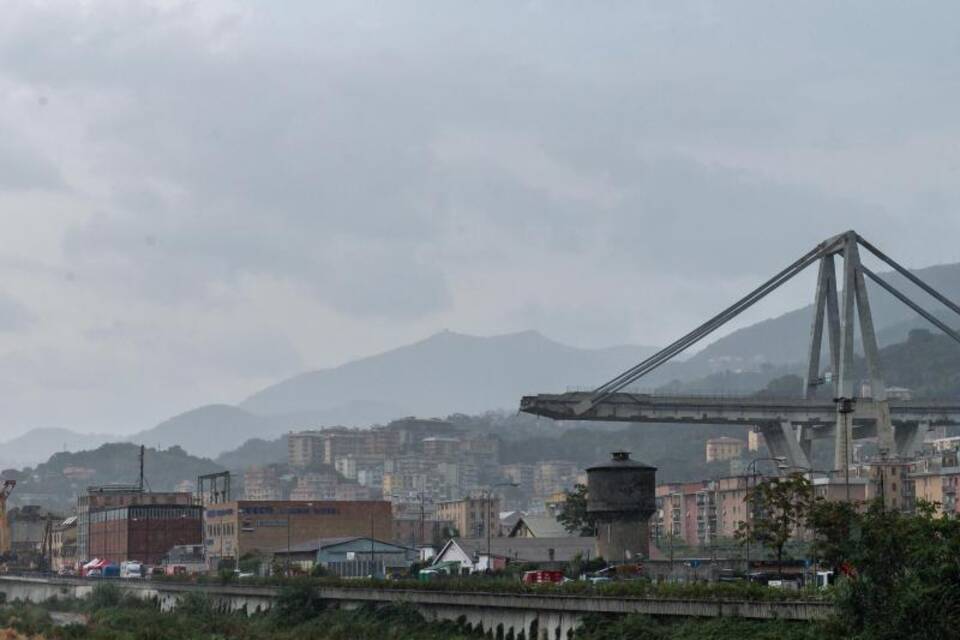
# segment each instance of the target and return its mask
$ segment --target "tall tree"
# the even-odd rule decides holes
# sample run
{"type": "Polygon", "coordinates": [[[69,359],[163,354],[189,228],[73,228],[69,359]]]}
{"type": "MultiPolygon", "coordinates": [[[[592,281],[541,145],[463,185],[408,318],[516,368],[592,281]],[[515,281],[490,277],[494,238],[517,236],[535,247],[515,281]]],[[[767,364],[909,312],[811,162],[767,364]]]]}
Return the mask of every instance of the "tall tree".
{"type": "Polygon", "coordinates": [[[810,506],[807,516],[807,526],[814,533],[812,551],[819,561],[831,567],[835,575],[839,576],[842,568],[856,553],[855,546],[859,543],[858,536],[853,535],[859,532],[859,521],[856,504],[843,501],[832,501],[817,499],[810,506]]]}
{"type": "Polygon", "coordinates": [[[778,572],[782,578],[783,560],[783,551],[786,544],[797,531],[806,524],[807,515],[813,502],[813,492],[811,483],[800,473],[794,473],[785,477],[772,479],[758,484],[747,492],[747,500],[753,516],[741,524],[736,533],[736,537],[743,543],[757,542],[765,546],[775,553],[778,565],[778,572]]]}
{"type": "Polygon", "coordinates": [[[568,532],[582,536],[591,536],[596,535],[597,524],[596,517],[589,514],[587,508],[587,487],[582,484],[577,484],[572,491],[567,491],[562,512],[557,516],[557,520],[563,525],[568,532]]]}

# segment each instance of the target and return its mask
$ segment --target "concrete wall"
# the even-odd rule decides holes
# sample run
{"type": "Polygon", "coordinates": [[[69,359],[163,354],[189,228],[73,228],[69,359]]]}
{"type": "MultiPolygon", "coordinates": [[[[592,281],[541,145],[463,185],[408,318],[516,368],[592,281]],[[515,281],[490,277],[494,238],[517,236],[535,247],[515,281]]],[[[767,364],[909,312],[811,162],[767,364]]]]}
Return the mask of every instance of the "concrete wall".
{"type": "MultiPolygon", "coordinates": [[[[370,603],[404,603],[416,607],[426,619],[458,621],[486,631],[502,628],[505,635],[512,631],[515,639],[522,630],[527,640],[564,640],[570,637],[585,615],[592,613],[619,615],[637,613],[658,616],[703,617],[739,617],[755,619],[815,620],[824,618],[835,612],[831,604],[799,601],[775,602],[696,600],[524,594],[503,594],[334,587],[319,587],[320,596],[344,608],[354,608],[370,603]]],[[[209,586],[143,581],[115,581],[124,589],[142,598],[156,600],[163,611],[174,608],[179,597],[189,592],[204,592],[213,600],[214,606],[223,611],[244,611],[251,614],[269,609],[279,590],[273,587],[209,586]]],[[[9,600],[25,600],[38,602],[54,597],[83,597],[92,591],[96,581],[72,579],[48,579],[1,576],[0,591],[9,600]]]]}

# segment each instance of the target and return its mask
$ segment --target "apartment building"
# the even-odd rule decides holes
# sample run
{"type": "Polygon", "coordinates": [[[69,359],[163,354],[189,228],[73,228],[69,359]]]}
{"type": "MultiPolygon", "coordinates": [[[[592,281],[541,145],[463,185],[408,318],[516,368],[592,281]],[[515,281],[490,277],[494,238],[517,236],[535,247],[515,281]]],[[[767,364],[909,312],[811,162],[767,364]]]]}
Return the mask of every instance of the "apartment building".
{"type": "Polygon", "coordinates": [[[249,500],[277,500],[285,498],[285,486],[281,480],[279,471],[275,465],[251,467],[244,472],[243,481],[244,497],[249,500]]]}
{"type": "Polygon", "coordinates": [[[458,500],[442,501],[436,504],[436,520],[451,522],[461,537],[486,537],[488,529],[492,535],[496,535],[499,530],[499,521],[500,501],[498,496],[492,494],[488,497],[469,497],[458,500]]]}
{"type": "Polygon", "coordinates": [[[534,485],[535,467],[531,464],[514,463],[500,466],[501,475],[510,482],[514,483],[522,491],[529,494],[533,493],[534,485]]]}
{"type": "Polygon", "coordinates": [[[675,483],[658,485],[655,494],[657,509],[655,516],[656,522],[651,523],[652,536],[656,539],[669,538],[678,539],[690,546],[706,544],[717,535],[717,502],[713,483],[708,480],[690,483],[675,483]]]}
{"type": "Polygon", "coordinates": [[[291,466],[297,468],[303,468],[323,461],[324,449],[322,431],[310,430],[298,432],[289,432],[288,437],[288,461],[291,466]]]}
{"type": "Polygon", "coordinates": [[[708,439],[705,446],[705,459],[707,463],[721,461],[731,460],[740,458],[746,446],[746,443],[738,439],[727,437],[720,437],[708,439]]]}
{"type": "Polygon", "coordinates": [[[447,436],[433,436],[422,439],[421,443],[421,448],[423,455],[434,460],[447,459],[453,459],[459,454],[461,447],[461,441],[459,438],[447,436]]]}
{"type": "Polygon", "coordinates": [[[358,480],[359,473],[363,470],[379,468],[382,474],[385,457],[377,455],[348,455],[335,458],[333,465],[336,471],[346,478],[352,480],[358,480]]]}
{"type": "Polygon", "coordinates": [[[957,499],[957,493],[960,486],[960,465],[951,467],[943,467],[927,471],[920,471],[909,474],[913,484],[915,502],[920,500],[936,505],[937,512],[945,514],[960,514],[960,503],[957,499]]]}
{"type": "Polygon", "coordinates": [[[338,476],[331,472],[310,472],[299,475],[289,497],[293,501],[318,501],[335,500],[338,483],[338,476]]]}
{"type": "Polygon", "coordinates": [[[577,483],[578,467],[575,463],[569,461],[555,460],[536,463],[534,467],[534,479],[533,486],[535,496],[546,496],[570,489],[577,483]]]}

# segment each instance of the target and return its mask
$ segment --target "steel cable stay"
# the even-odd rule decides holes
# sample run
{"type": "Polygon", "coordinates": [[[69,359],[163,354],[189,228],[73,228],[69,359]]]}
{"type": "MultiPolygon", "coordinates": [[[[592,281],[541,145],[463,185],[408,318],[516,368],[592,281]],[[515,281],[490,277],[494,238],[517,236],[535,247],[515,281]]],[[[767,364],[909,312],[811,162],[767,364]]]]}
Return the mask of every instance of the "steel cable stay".
{"type": "Polygon", "coordinates": [[[861,265],[860,270],[874,282],[922,317],[959,343],[960,343],[960,334],[938,319],[893,286],[881,278],[867,267],[861,265]]]}
{"type": "Polygon", "coordinates": [[[583,410],[587,410],[601,400],[631,384],[699,341],[746,310],[807,268],[812,263],[826,255],[835,251],[835,239],[831,239],[819,245],[738,301],[689,333],[646,359],[642,362],[595,389],[583,410]]]}

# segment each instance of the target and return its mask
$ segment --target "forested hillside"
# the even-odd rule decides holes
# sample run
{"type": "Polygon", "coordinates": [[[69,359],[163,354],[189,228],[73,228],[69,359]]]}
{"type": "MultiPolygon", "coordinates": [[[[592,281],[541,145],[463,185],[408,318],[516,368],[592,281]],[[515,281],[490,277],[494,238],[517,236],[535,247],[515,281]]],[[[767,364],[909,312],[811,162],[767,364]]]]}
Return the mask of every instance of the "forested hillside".
{"type": "MultiPolygon", "coordinates": [[[[55,454],[45,463],[11,474],[18,482],[10,500],[15,504],[39,504],[55,510],[67,510],[76,504],[76,497],[90,485],[136,484],[139,474],[139,446],[129,443],[107,443],[96,449],[76,452],[64,452],[55,454]]],[[[177,445],[164,450],[147,448],[144,460],[145,488],[157,491],[175,490],[182,481],[195,481],[198,475],[224,470],[210,459],[193,457],[177,445]]]]}

